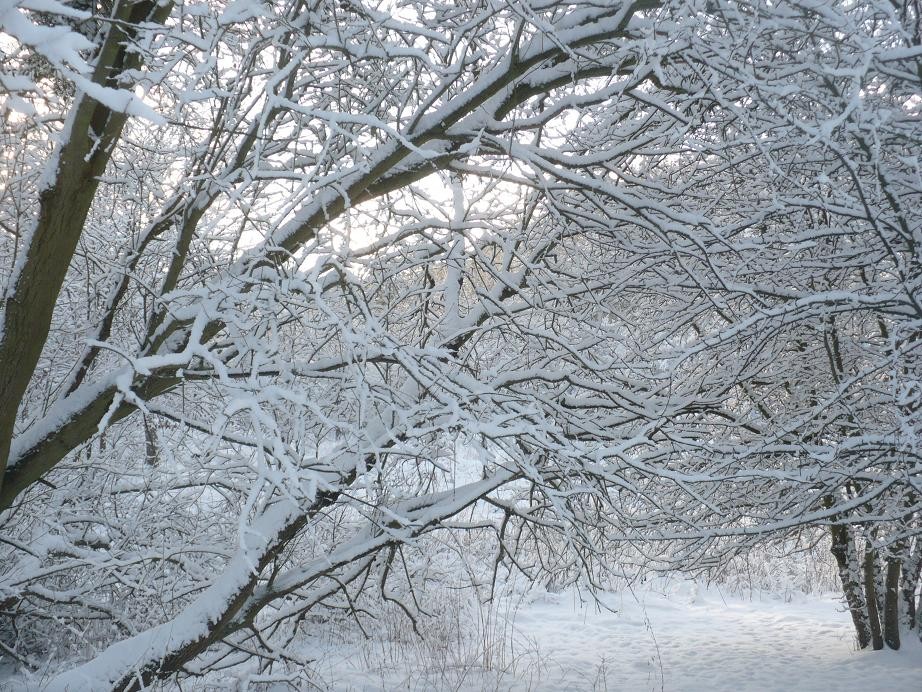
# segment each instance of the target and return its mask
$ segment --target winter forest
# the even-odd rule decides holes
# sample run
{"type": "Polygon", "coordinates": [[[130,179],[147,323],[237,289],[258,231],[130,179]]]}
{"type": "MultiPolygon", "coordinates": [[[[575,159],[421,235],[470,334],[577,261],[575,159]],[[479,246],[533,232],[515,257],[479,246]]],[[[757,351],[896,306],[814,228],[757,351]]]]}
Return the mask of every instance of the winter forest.
{"type": "MultiPolygon", "coordinates": [[[[634,689],[617,670],[618,647],[594,670],[544,688],[537,667],[569,642],[565,629],[541,652],[515,632],[515,609],[578,598],[617,637],[634,612],[613,593],[721,588],[726,609],[756,607],[752,594],[787,594],[793,604],[822,590],[848,633],[837,641],[850,670],[909,671],[907,692],[922,680],[922,2],[906,0],[0,0],[0,688],[15,690],[363,690],[361,666],[428,667],[429,672],[367,682],[367,689],[634,689]]],[[[642,613],[632,641],[655,660],[649,689],[688,690],[669,668],[668,632],[642,613]]],[[[722,689],[719,659],[709,689],[722,689]]]]}

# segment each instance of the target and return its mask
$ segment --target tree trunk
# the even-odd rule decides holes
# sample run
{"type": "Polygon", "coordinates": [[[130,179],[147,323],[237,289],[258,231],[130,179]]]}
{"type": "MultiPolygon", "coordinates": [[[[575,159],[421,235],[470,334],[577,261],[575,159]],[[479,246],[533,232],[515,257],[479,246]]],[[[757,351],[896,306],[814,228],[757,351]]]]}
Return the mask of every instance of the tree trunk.
{"type": "Polygon", "coordinates": [[[156,433],[151,423],[145,414],[143,417],[143,425],[145,437],[145,460],[148,465],[154,467],[158,466],[160,461],[159,445],[157,439],[156,433]]]}
{"type": "Polygon", "coordinates": [[[905,558],[902,571],[902,585],[901,589],[904,605],[905,621],[910,630],[920,629],[919,612],[919,607],[916,601],[916,591],[922,577],[922,546],[918,540],[915,550],[905,558]]]}
{"type": "Polygon", "coordinates": [[[877,552],[873,547],[868,546],[865,553],[863,568],[864,576],[864,589],[871,635],[872,649],[881,650],[884,646],[880,622],[880,617],[877,599],[876,575],[877,569],[876,560],[877,552]]]}
{"type": "Polygon", "coordinates": [[[886,561],[886,568],[884,602],[883,633],[884,641],[889,648],[897,651],[900,647],[900,622],[899,613],[901,561],[898,557],[888,557],[886,561]]]}
{"type": "Polygon", "coordinates": [[[862,593],[854,543],[847,526],[843,525],[835,525],[830,527],[832,542],[831,551],[836,560],[840,579],[845,600],[850,612],[857,636],[859,649],[867,648],[871,641],[871,632],[864,600],[862,593]]]}
{"type": "MultiPolygon", "coordinates": [[[[39,191],[36,218],[23,246],[22,257],[10,275],[0,311],[0,488],[3,483],[17,414],[48,336],[56,303],[103,173],[128,117],[126,113],[115,111],[86,94],[78,94],[62,133],[62,142],[47,164],[47,181],[39,191]]],[[[117,80],[124,74],[141,67],[141,53],[129,45],[140,23],[164,23],[170,12],[170,3],[125,0],[117,5],[108,34],[99,52],[93,75],[93,83],[109,87],[124,86],[117,80]]]]}

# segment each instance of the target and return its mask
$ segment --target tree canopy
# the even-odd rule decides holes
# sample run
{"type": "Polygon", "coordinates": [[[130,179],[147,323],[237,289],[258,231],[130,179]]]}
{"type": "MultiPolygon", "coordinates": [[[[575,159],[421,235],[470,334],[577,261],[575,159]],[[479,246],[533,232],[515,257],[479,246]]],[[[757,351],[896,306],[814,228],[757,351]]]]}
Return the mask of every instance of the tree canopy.
{"type": "Polygon", "coordinates": [[[10,0],[0,4],[2,152],[0,171],[0,550],[0,650],[25,671],[58,662],[48,689],[136,689],[178,676],[202,675],[255,657],[278,668],[299,662],[290,645],[322,607],[364,612],[394,601],[413,622],[433,536],[474,534],[491,547],[490,568],[594,583],[633,551],[655,568],[709,569],[759,543],[798,533],[829,540],[860,645],[899,647],[899,627],[921,629],[917,592],[922,561],[922,464],[920,458],[922,18],[913,0],[662,0],[562,2],[555,0],[248,0],[200,2],[10,0]],[[76,637],[49,636],[60,621],[76,637]]]}

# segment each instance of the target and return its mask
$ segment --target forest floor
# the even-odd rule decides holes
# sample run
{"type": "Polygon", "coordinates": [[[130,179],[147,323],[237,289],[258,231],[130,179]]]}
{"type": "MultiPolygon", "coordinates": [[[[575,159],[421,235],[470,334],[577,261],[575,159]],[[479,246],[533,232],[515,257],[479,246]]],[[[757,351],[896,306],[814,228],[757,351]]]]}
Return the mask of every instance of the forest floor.
{"type": "Polygon", "coordinates": [[[740,597],[685,581],[659,589],[644,587],[600,595],[598,604],[570,590],[560,593],[528,593],[505,599],[468,628],[467,636],[446,635],[441,642],[415,643],[415,636],[396,642],[375,638],[346,647],[342,641],[317,650],[318,687],[333,690],[604,690],[684,692],[770,692],[881,692],[922,690],[922,645],[916,640],[905,641],[901,651],[856,652],[850,618],[834,595],[816,596],[754,592],[740,597]]]}
{"type": "MultiPolygon", "coordinates": [[[[511,588],[481,608],[468,590],[445,589],[428,607],[431,617],[418,619],[422,636],[415,636],[407,619],[395,611],[364,620],[361,628],[350,618],[303,623],[310,638],[293,644],[311,663],[285,684],[280,676],[271,681],[246,664],[219,675],[185,682],[181,689],[214,692],[318,690],[328,692],[412,691],[500,692],[622,691],[627,692],[922,692],[922,643],[907,633],[901,651],[855,651],[851,621],[835,594],[806,595],[801,592],[738,591],[686,581],[671,580],[600,594],[597,601],[573,589],[555,593],[533,588],[511,588]]],[[[0,690],[40,691],[41,682],[0,677],[0,690]]],[[[179,689],[170,684],[156,689],[179,689]]]]}

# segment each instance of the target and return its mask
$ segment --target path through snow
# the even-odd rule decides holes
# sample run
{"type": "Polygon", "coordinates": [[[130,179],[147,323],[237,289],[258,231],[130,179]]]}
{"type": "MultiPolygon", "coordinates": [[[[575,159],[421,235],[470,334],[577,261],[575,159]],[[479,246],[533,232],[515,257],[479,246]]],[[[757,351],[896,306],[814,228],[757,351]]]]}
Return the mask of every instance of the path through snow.
{"type": "Polygon", "coordinates": [[[909,641],[900,652],[854,652],[852,623],[835,598],[796,596],[789,603],[777,596],[757,594],[750,599],[722,596],[717,589],[704,590],[693,587],[674,588],[668,596],[652,592],[605,594],[600,600],[616,613],[600,611],[593,605],[581,605],[573,594],[544,596],[521,610],[515,619],[519,632],[534,639],[547,670],[533,690],[657,690],[689,692],[751,691],[848,692],[922,691],[922,646],[916,641],[909,641]]]}

